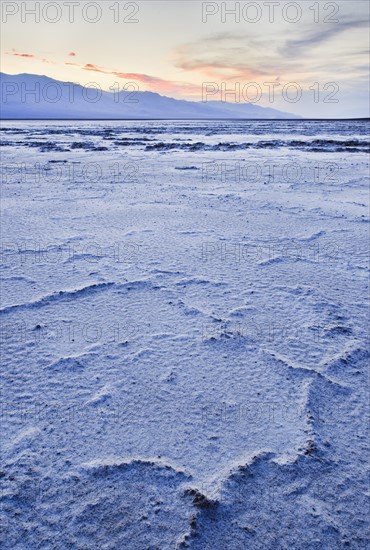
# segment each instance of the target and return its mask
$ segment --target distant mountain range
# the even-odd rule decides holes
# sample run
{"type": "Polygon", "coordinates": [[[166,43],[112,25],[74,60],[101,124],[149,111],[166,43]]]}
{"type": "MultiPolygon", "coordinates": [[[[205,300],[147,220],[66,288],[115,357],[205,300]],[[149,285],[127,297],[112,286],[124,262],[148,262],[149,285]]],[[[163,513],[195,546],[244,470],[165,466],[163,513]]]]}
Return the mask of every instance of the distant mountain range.
{"type": "Polygon", "coordinates": [[[217,101],[198,102],[174,99],[155,93],[145,91],[125,92],[103,91],[99,89],[90,89],[77,84],[59,81],[45,76],[30,74],[9,75],[4,73],[0,73],[1,87],[1,119],[8,119],[298,119],[302,117],[249,103],[229,103],[217,101]]]}

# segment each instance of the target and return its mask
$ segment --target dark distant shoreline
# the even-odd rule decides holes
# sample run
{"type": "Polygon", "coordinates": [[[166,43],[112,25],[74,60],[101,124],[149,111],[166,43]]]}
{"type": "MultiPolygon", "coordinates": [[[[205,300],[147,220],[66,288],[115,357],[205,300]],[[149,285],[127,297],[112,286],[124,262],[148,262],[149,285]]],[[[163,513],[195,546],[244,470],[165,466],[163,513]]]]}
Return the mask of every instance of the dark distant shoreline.
{"type": "Polygon", "coordinates": [[[203,118],[194,118],[190,119],[186,118],[129,118],[125,119],[109,118],[52,118],[0,118],[0,122],[4,121],[17,122],[28,121],[26,122],[35,121],[54,121],[58,122],[63,121],[94,122],[128,122],[132,121],[136,122],[159,121],[164,121],[173,122],[178,121],[185,122],[183,121],[193,122],[199,121],[212,122],[226,121],[233,122],[250,122],[254,121],[273,122],[284,122],[286,121],[299,123],[303,122],[316,121],[336,122],[341,121],[370,121],[370,117],[363,117],[359,118],[334,118],[330,119],[322,118],[301,118],[283,119],[281,118],[277,119],[255,118],[244,119],[238,118],[221,118],[217,119],[203,118]]]}

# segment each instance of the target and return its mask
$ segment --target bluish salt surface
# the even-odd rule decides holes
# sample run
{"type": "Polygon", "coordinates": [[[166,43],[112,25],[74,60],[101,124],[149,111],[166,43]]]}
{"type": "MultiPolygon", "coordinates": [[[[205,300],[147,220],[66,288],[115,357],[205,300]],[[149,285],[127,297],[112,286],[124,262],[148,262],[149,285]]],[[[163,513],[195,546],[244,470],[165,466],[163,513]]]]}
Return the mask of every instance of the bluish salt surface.
{"type": "Polygon", "coordinates": [[[2,547],[7,548],[204,549],[365,548],[368,524],[366,515],[368,494],[366,436],[368,339],[366,334],[368,275],[368,125],[366,121],[301,121],[169,122],[3,122],[2,127],[2,353],[2,547]]]}

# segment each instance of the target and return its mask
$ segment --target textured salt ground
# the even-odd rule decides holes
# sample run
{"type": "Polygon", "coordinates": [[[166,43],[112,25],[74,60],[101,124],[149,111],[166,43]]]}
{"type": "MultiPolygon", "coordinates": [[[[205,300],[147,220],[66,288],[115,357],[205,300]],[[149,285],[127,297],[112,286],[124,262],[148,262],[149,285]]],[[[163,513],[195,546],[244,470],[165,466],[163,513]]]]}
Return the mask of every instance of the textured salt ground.
{"type": "MultiPolygon", "coordinates": [[[[365,163],[362,155],[352,155],[348,161],[335,157],[341,168],[341,184],[322,184],[319,190],[310,184],[279,185],[202,182],[200,171],[176,171],[177,166],[201,164],[198,156],[179,156],[167,164],[154,154],[152,165],[141,165],[145,185],[73,184],[62,182],[53,186],[4,185],[6,241],[10,243],[3,266],[6,299],[1,315],[5,336],[3,357],[7,366],[3,373],[4,423],[2,516],[5,548],[174,548],[188,545],[193,548],[299,548],[366,547],[365,455],[366,369],[366,278],[365,163]],[[254,254],[235,260],[235,248],[223,259],[217,247],[221,244],[249,244],[254,254]],[[112,242],[135,245],[124,249],[124,261],[113,261],[112,242]],[[48,256],[36,262],[33,243],[45,243],[48,256]],[[104,254],[79,252],[92,242],[99,242],[104,254]],[[301,246],[301,258],[285,251],[292,242],[301,246]],[[29,254],[16,252],[18,242],[27,243],[29,254]],[[205,261],[204,243],[211,244],[205,261]],[[271,259],[270,244],[278,246],[271,259]],[[77,246],[71,260],[70,247],[77,246]]],[[[106,152],[88,156],[90,162],[114,159],[106,152]]]]}
{"type": "Polygon", "coordinates": [[[274,127],[261,121],[254,121],[250,126],[243,121],[212,124],[201,124],[172,122],[161,124],[155,123],[128,123],[112,124],[108,131],[102,123],[88,123],[77,132],[62,123],[55,123],[53,129],[46,134],[41,122],[39,129],[35,129],[33,124],[26,124],[26,128],[2,127],[3,146],[16,146],[27,134],[28,140],[23,144],[28,147],[38,149],[41,153],[54,152],[66,152],[78,150],[93,151],[103,151],[127,147],[149,151],[184,151],[188,152],[199,151],[234,151],[250,149],[280,149],[284,147],[317,152],[368,152],[369,145],[366,121],[336,121],[336,130],[329,121],[301,122],[294,127],[288,122],[274,122],[274,127]]]}

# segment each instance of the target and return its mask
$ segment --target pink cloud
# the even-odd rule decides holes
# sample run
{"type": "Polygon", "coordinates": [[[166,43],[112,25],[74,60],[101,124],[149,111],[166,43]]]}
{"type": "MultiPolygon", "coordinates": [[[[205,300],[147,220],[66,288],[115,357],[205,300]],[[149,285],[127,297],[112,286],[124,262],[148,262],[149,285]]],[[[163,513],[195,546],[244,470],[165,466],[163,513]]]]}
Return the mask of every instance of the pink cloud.
{"type": "Polygon", "coordinates": [[[41,58],[33,54],[29,53],[27,53],[17,52],[15,48],[12,48],[11,52],[7,52],[7,55],[10,55],[27,59],[33,59],[49,64],[53,63],[54,64],[55,63],[45,58],[41,58]]]}
{"type": "Polygon", "coordinates": [[[32,54],[22,53],[15,53],[17,52],[9,54],[11,55],[24,58],[34,58],[36,57],[32,54]]]}
{"type": "MultiPolygon", "coordinates": [[[[78,66],[80,69],[88,71],[95,72],[107,75],[111,75],[124,80],[140,82],[146,85],[153,91],[164,93],[182,93],[186,92],[190,94],[200,94],[200,87],[189,83],[178,82],[164,79],[142,73],[138,73],[124,72],[103,67],[88,62],[87,64],[78,66]]],[[[79,65],[75,64],[73,65],[77,66],[79,65]]]]}

